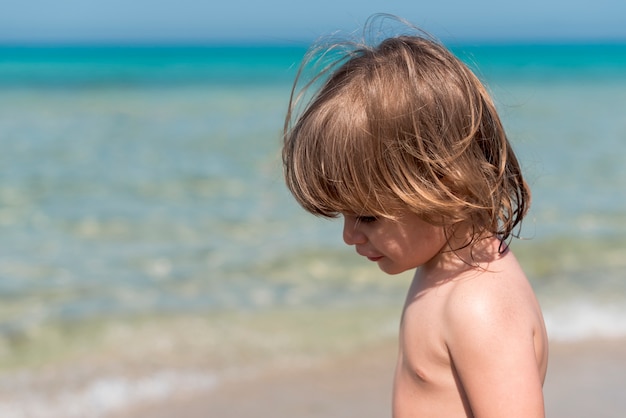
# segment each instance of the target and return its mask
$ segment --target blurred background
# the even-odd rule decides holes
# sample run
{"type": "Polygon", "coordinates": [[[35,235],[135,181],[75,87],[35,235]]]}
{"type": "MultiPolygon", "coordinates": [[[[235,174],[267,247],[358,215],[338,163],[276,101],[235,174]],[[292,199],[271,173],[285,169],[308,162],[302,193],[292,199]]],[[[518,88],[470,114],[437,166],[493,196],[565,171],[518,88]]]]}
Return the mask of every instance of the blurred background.
{"type": "Polygon", "coordinates": [[[512,243],[542,303],[551,340],[563,344],[601,344],[626,338],[626,117],[626,3],[616,0],[586,2],[529,0],[516,5],[488,0],[439,2],[362,0],[299,2],[279,0],[214,2],[182,1],[59,0],[52,2],[26,0],[3,5],[0,17],[0,388],[0,417],[102,417],[183,394],[211,393],[225,384],[261,376],[271,370],[303,370],[321,362],[394,340],[410,274],[387,277],[341,242],[341,222],[316,219],[297,207],[283,185],[280,159],[281,129],[296,68],[312,41],[333,32],[356,34],[371,13],[383,12],[399,15],[437,36],[476,71],[489,86],[533,190],[533,207],[519,239],[512,243]]]}

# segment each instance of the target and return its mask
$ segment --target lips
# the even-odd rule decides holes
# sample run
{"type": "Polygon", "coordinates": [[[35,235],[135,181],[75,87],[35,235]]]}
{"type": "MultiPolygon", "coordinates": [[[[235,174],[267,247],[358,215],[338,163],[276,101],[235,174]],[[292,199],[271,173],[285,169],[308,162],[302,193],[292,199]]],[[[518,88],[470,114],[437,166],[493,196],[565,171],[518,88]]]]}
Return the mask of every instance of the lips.
{"type": "Polygon", "coordinates": [[[374,262],[378,261],[384,257],[380,255],[375,255],[369,254],[365,252],[358,249],[357,248],[357,253],[362,256],[367,258],[369,260],[374,262]]]}

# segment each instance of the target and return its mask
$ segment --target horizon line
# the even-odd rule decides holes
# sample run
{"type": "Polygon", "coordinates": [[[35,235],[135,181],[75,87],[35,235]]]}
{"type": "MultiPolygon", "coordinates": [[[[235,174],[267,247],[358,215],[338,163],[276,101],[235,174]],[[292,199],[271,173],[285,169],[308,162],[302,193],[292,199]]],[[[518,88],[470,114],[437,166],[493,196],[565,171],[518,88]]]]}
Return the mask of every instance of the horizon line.
{"type": "MultiPolygon", "coordinates": [[[[244,39],[92,39],[88,40],[72,39],[59,39],[55,40],[35,39],[5,40],[0,38],[0,47],[64,48],[81,47],[143,47],[147,48],[154,47],[231,47],[252,48],[256,47],[299,48],[306,48],[318,41],[314,39],[272,40],[244,39]]],[[[483,46],[558,46],[577,45],[581,46],[588,45],[626,45],[626,37],[606,38],[485,38],[478,37],[474,38],[448,38],[442,37],[438,39],[446,45],[457,46],[466,46],[470,45],[483,46]]]]}

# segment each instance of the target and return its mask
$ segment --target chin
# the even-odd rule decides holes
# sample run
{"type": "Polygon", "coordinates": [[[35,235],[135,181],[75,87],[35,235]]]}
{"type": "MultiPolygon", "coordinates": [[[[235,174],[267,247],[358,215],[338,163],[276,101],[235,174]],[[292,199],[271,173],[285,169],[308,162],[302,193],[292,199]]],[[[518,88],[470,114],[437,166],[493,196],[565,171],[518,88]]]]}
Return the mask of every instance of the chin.
{"type": "Polygon", "coordinates": [[[380,270],[389,275],[397,275],[404,272],[408,270],[410,270],[410,268],[403,268],[399,266],[385,266],[379,265],[380,270]]]}

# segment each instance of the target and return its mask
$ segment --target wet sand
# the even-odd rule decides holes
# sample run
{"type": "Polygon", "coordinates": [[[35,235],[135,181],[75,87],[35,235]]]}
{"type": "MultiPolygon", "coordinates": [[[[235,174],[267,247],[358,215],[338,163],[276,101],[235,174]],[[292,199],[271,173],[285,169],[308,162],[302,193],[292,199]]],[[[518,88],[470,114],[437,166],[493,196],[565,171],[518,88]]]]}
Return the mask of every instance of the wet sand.
{"type": "MultiPolygon", "coordinates": [[[[181,396],[151,405],[145,405],[115,416],[115,418],[132,418],[139,417],[164,418],[168,417],[203,418],[209,417],[230,418],[264,417],[279,418],[373,418],[390,417],[391,383],[396,351],[395,344],[389,342],[381,346],[369,348],[358,355],[336,359],[311,368],[292,371],[279,371],[249,380],[226,383],[212,391],[191,396],[181,396]]],[[[626,340],[553,343],[551,347],[549,371],[544,388],[547,418],[622,418],[626,416],[626,340]]]]}

